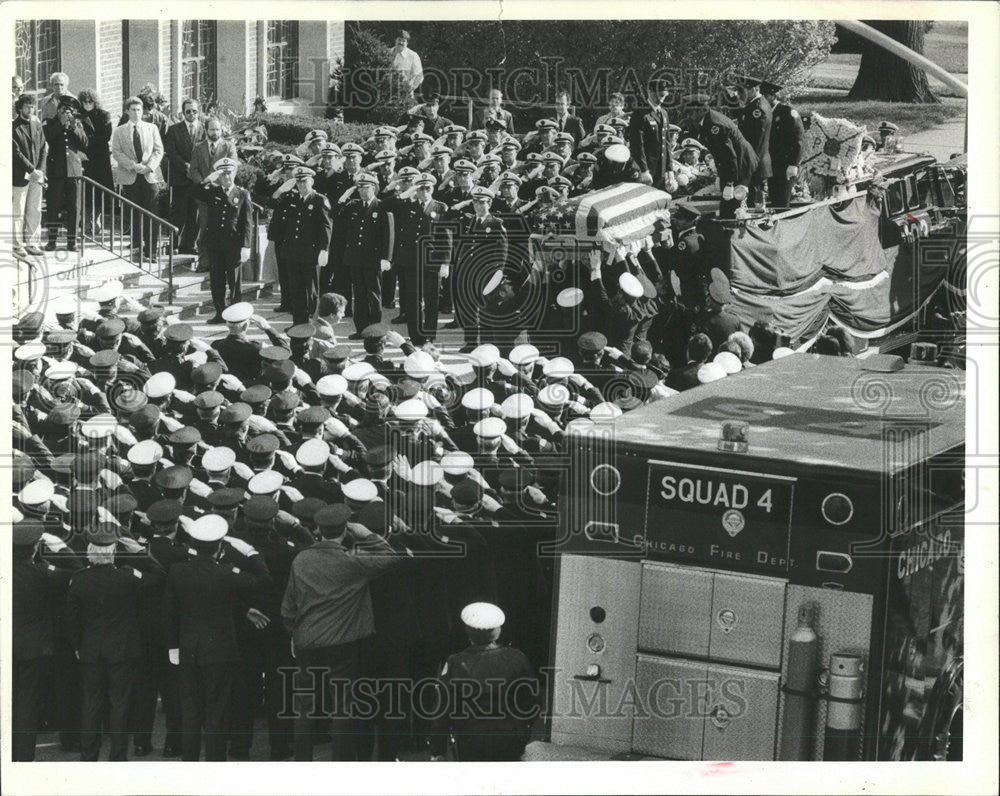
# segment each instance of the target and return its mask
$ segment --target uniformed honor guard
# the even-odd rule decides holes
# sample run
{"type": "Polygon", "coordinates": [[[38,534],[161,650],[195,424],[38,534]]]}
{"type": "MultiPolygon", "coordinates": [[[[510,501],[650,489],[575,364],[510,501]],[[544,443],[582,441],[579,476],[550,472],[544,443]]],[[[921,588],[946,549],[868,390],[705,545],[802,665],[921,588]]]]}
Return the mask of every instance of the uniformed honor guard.
{"type": "Polygon", "coordinates": [[[465,650],[449,656],[440,675],[441,701],[449,706],[447,718],[441,722],[432,739],[435,757],[442,759],[446,750],[449,734],[455,739],[456,758],[461,762],[484,761],[520,761],[528,740],[531,724],[537,714],[535,678],[530,662],[521,651],[498,643],[505,618],[504,612],[495,604],[479,602],[467,605],[460,613],[469,645],[465,650]]]}
{"type": "Polygon", "coordinates": [[[739,82],[745,106],[740,110],[738,117],[739,130],[756,154],[757,162],[750,184],[749,202],[755,206],[763,202],[763,190],[765,183],[772,175],[769,140],[772,126],[772,110],[769,102],[760,92],[760,79],[752,76],[740,76],[739,82]]]}
{"type": "Polygon", "coordinates": [[[432,198],[436,180],[432,174],[424,173],[415,179],[414,216],[412,224],[398,226],[394,262],[406,276],[404,282],[409,288],[401,292],[409,337],[413,344],[419,346],[436,339],[441,278],[447,277],[451,257],[452,235],[446,221],[447,205],[432,198]]]}
{"type": "Polygon", "coordinates": [[[361,173],[356,182],[358,197],[349,201],[344,207],[337,219],[330,245],[332,259],[329,264],[330,272],[324,278],[324,286],[331,283],[333,275],[345,269],[349,272],[354,296],[354,308],[353,319],[357,330],[350,339],[361,339],[361,331],[373,323],[381,322],[382,299],[381,292],[381,274],[391,268],[391,260],[394,247],[394,231],[393,216],[377,198],[378,180],[373,174],[361,173]]]}
{"type": "Polygon", "coordinates": [[[205,229],[202,239],[201,258],[208,264],[211,292],[216,314],[208,323],[223,324],[222,312],[228,305],[241,301],[241,264],[249,258],[252,231],[251,216],[252,201],[248,191],[233,182],[239,162],[230,158],[224,158],[216,163],[215,169],[194,190],[194,194],[207,210],[205,229]]]}
{"type": "Polygon", "coordinates": [[[469,354],[479,343],[479,311],[483,303],[483,290],[498,268],[502,268],[506,264],[508,253],[507,233],[501,220],[490,213],[494,193],[486,187],[476,187],[471,191],[474,214],[472,219],[461,224],[455,257],[455,272],[452,276],[452,294],[457,322],[463,330],[464,344],[460,351],[469,354]]]}
{"type": "Polygon", "coordinates": [[[718,217],[725,219],[734,218],[741,201],[735,197],[735,186],[749,187],[758,164],[756,153],[744,137],[735,123],[720,112],[710,107],[711,97],[705,93],[685,97],[690,130],[697,129],[699,139],[706,145],[715,162],[722,194],[718,217]]]}
{"type": "Polygon", "coordinates": [[[798,111],[785,101],[778,98],[783,86],[765,80],[761,85],[761,92],[772,105],[772,124],[769,142],[772,170],[772,175],[768,182],[770,204],[776,207],[788,207],[791,201],[792,191],[798,176],[805,133],[801,117],[798,111]]]}
{"type": "Polygon", "coordinates": [[[318,305],[319,287],[319,268],[326,266],[332,226],[329,204],[326,197],[313,191],[314,170],[306,166],[297,166],[294,171],[295,191],[288,191],[285,198],[276,210],[268,232],[269,239],[275,241],[279,267],[283,264],[287,274],[288,297],[282,293],[282,300],[289,303],[295,325],[308,322],[315,313],[318,305]]]}

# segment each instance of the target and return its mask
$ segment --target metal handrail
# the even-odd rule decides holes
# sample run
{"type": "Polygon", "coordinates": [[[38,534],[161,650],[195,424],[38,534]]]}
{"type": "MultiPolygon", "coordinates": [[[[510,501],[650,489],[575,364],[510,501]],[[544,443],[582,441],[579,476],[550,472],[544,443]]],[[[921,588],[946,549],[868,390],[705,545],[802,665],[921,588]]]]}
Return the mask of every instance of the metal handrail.
{"type": "MultiPolygon", "coordinates": [[[[132,230],[138,214],[139,218],[139,268],[143,270],[143,252],[145,248],[145,235],[148,218],[151,240],[156,241],[157,249],[165,236],[167,243],[167,269],[168,303],[173,301],[173,261],[174,241],[179,228],[119,193],[88,177],[82,176],[79,183],[78,219],[79,227],[80,255],[82,259],[86,240],[90,240],[101,248],[121,258],[127,240],[131,250],[132,230]],[[95,214],[97,194],[101,197],[100,216],[103,220],[107,209],[111,211],[110,245],[104,245],[98,238],[87,235],[87,223],[95,214]],[[88,213],[86,186],[90,186],[91,207],[88,213]],[[129,214],[129,226],[125,228],[125,213],[127,207],[129,214]],[[121,222],[117,231],[115,223],[116,214],[121,222]],[[114,249],[116,233],[118,233],[118,250],[114,249]],[[110,208],[105,207],[106,195],[110,203],[110,208]],[[168,233],[161,237],[161,231],[168,233]],[[120,208],[120,215],[115,211],[120,208]]],[[[163,281],[162,268],[155,276],[163,281]]]]}

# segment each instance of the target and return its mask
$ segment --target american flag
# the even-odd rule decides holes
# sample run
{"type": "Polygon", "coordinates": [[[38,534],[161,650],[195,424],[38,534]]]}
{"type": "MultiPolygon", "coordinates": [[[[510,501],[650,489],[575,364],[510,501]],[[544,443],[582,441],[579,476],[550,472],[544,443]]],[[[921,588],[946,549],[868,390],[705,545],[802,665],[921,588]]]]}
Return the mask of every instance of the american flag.
{"type": "Polygon", "coordinates": [[[613,186],[558,202],[540,209],[531,215],[532,228],[537,232],[573,237],[582,242],[605,240],[626,243],[647,237],[663,227],[669,220],[668,203],[671,195],[654,188],[636,183],[622,183],[613,186]]]}

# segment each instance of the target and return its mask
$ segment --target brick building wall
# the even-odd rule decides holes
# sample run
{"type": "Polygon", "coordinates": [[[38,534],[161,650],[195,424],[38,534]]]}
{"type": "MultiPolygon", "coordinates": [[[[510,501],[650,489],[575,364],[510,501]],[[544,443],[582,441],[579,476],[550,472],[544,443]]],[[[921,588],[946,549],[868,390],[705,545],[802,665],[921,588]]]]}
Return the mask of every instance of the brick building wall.
{"type": "Polygon", "coordinates": [[[173,89],[171,64],[172,56],[172,38],[170,21],[159,21],[158,26],[159,48],[158,52],[159,64],[159,88],[162,94],[169,99],[172,95],[173,89]]]}
{"type": "Polygon", "coordinates": [[[105,108],[114,114],[120,108],[123,101],[122,90],[122,22],[117,20],[99,22],[98,36],[99,58],[98,90],[105,108]]]}

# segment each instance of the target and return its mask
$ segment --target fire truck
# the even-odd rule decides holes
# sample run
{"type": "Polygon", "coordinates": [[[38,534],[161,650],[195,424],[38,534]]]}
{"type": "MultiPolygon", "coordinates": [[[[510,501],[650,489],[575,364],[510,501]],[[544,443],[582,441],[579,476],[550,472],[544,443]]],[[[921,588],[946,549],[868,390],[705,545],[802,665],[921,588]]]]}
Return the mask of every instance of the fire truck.
{"type": "Polygon", "coordinates": [[[685,760],[961,760],[962,733],[965,373],[883,355],[858,360],[803,353],[784,357],[648,405],[606,422],[576,421],[567,428],[566,487],[561,498],[553,613],[550,733],[552,742],[626,755],[685,760]]]}

